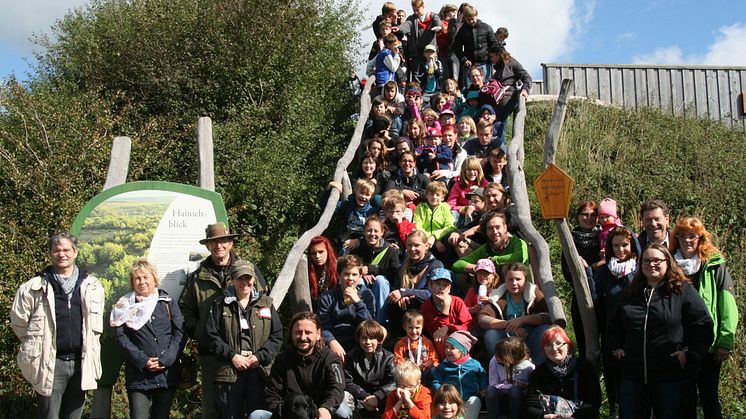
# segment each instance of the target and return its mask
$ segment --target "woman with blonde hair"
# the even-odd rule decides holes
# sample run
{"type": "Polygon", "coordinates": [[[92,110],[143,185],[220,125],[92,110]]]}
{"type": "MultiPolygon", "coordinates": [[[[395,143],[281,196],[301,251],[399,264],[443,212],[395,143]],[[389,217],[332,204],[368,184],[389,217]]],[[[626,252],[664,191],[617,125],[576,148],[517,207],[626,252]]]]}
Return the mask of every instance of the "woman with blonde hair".
{"type": "MultiPolygon", "coordinates": [[[[715,338],[707,353],[702,359],[696,387],[705,418],[721,418],[722,414],[718,394],[718,387],[722,363],[727,360],[732,350],[739,314],[733,293],[734,287],[724,256],[713,242],[713,237],[700,219],[692,217],[684,217],[679,220],[674,228],[669,247],[676,261],[698,291],[713,320],[715,338]]],[[[693,418],[696,413],[696,397],[690,397],[689,412],[693,418]]]]}
{"type": "Polygon", "coordinates": [[[180,378],[179,359],[186,343],[186,335],[183,329],[183,318],[178,304],[163,290],[158,288],[159,280],[156,267],[145,259],[137,259],[129,269],[129,278],[132,291],[120,298],[111,310],[110,323],[116,330],[116,342],[123,349],[126,361],[125,379],[129,402],[131,418],[168,418],[174,394],[180,378]]]}

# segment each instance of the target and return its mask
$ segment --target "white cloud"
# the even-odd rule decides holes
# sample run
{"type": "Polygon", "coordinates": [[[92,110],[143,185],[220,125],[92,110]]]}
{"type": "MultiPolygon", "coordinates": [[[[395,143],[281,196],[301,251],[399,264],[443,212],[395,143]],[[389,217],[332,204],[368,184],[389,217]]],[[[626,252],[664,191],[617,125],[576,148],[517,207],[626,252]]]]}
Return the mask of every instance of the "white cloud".
{"type": "Polygon", "coordinates": [[[635,33],[633,32],[624,32],[620,34],[619,34],[617,38],[621,41],[628,41],[632,40],[635,36],[635,33]]]}
{"type": "Polygon", "coordinates": [[[49,33],[51,25],[57,20],[63,17],[69,10],[82,6],[87,0],[11,0],[2,2],[2,13],[0,13],[0,43],[8,48],[30,53],[32,45],[29,39],[34,33],[49,33]]]}
{"type": "MultiPolygon", "coordinates": [[[[524,0],[518,8],[505,1],[487,0],[473,0],[469,2],[476,7],[479,13],[479,18],[487,23],[495,29],[500,26],[506,26],[511,34],[507,40],[507,48],[527,69],[534,76],[540,76],[541,72],[540,64],[558,61],[577,47],[576,41],[578,33],[582,32],[585,25],[592,20],[597,0],[524,0]]],[[[366,29],[361,29],[364,49],[359,55],[365,58],[374,39],[370,24],[380,12],[382,1],[375,0],[361,0],[363,6],[368,6],[368,14],[364,22],[366,29]]],[[[438,12],[445,3],[461,4],[459,2],[440,0],[425,0],[426,10],[438,12]]],[[[396,4],[411,14],[410,2],[406,0],[397,0],[396,4]]]]}
{"type": "Polygon", "coordinates": [[[679,64],[727,66],[746,66],[746,26],[740,22],[732,25],[723,26],[718,29],[715,40],[707,48],[706,52],[685,55],[680,47],[676,45],[657,49],[651,53],[635,56],[632,61],[636,64],[679,64]]]}

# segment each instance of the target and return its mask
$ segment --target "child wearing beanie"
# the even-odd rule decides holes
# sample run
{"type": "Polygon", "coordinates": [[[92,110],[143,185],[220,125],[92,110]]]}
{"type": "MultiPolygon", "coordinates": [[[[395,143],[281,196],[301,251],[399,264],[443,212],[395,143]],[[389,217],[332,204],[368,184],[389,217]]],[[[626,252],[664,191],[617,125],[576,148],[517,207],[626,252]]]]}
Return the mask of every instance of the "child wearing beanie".
{"type": "Polygon", "coordinates": [[[604,198],[599,205],[598,210],[598,221],[601,226],[601,230],[598,236],[601,249],[601,259],[605,259],[605,254],[606,240],[609,234],[614,228],[623,226],[617,214],[617,202],[611,198],[604,198]]]}
{"type": "Polygon", "coordinates": [[[488,384],[488,375],[479,362],[468,355],[473,344],[477,342],[477,338],[467,331],[460,330],[452,333],[448,338],[445,345],[446,359],[437,367],[433,369],[433,379],[431,387],[436,392],[444,383],[454,384],[460,390],[462,399],[466,402],[464,419],[478,419],[481,406],[480,395],[483,395],[488,384]]]}

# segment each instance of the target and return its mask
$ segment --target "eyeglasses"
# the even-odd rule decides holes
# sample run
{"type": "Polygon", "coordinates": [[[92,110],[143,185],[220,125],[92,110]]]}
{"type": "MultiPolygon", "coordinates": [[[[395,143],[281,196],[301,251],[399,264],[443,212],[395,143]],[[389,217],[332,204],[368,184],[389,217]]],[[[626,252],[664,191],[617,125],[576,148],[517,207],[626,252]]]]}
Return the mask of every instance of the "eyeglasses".
{"type": "Polygon", "coordinates": [[[677,236],[680,240],[690,241],[694,241],[699,239],[700,236],[693,234],[682,234],[677,236]]]}
{"type": "Polygon", "coordinates": [[[643,258],[642,261],[643,264],[648,265],[658,266],[667,261],[665,260],[667,259],[653,259],[643,258]]]}
{"type": "Polygon", "coordinates": [[[543,347],[548,350],[556,349],[560,349],[564,347],[567,343],[563,341],[557,341],[549,343],[548,343],[543,347]]]}

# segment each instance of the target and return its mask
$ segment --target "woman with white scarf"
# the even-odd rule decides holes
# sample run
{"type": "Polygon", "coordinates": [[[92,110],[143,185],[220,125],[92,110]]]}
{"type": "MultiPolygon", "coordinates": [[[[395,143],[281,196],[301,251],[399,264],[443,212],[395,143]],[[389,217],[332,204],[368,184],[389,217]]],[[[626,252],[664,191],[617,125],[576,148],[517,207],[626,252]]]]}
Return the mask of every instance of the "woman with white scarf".
{"type": "Polygon", "coordinates": [[[132,291],[120,298],[111,310],[110,325],[115,328],[117,342],[124,351],[126,362],[125,378],[129,401],[131,418],[168,418],[174,394],[180,378],[179,360],[186,342],[186,336],[183,330],[183,320],[178,304],[164,291],[158,289],[159,280],[155,266],[145,259],[139,259],[130,267],[129,276],[132,291]]]}
{"type": "Polygon", "coordinates": [[[605,253],[607,257],[604,264],[593,272],[593,279],[598,297],[594,302],[598,319],[598,324],[601,340],[604,381],[609,407],[609,417],[615,417],[618,412],[619,388],[621,378],[620,363],[611,355],[612,349],[608,343],[607,324],[622,297],[622,293],[632,281],[638,269],[638,259],[641,252],[639,243],[635,235],[628,229],[624,227],[616,227],[609,232],[605,245],[605,253]]]}
{"type": "MultiPolygon", "coordinates": [[[[713,243],[713,235],[706,228],[700,219],[692,217],[684,217],[679,220],[674,228],[670,248],[676,261],[690,279],[704,301],[714,322],[715,338],[707,353],[702,359],[702,365],[697,380],[699,399],[705,418],[722,418],[721,407],[718,397],[718,387],[721,365],[729,356],[732,349],[739,314],[733,293],[733,283],[723,255],[713,243]]],[[[696,417],[696,397],[691,397],[687,417],[696,417]]]]}

